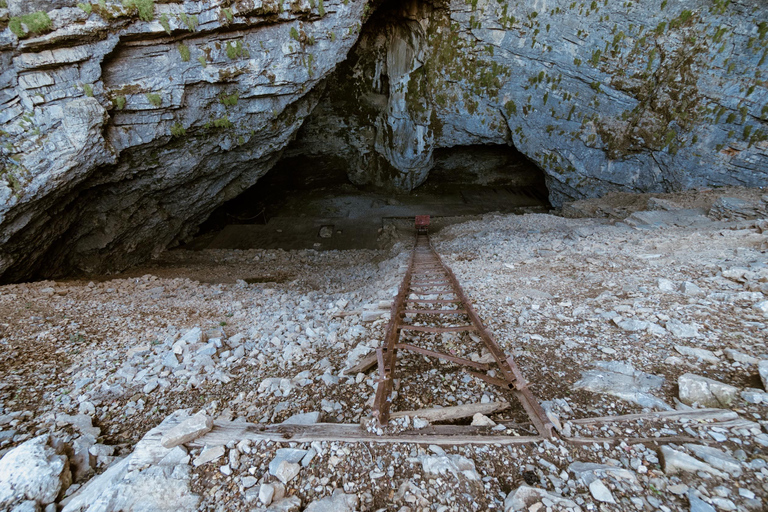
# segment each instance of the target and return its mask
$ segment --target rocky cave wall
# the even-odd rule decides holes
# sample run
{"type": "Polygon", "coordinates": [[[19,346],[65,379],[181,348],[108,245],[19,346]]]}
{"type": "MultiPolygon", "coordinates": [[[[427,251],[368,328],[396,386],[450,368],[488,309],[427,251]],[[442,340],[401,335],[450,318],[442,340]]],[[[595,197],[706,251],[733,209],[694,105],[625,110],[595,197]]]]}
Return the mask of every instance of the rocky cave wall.
{"type": "Polygon", "coordinates": [[[306,154],[342,156],[353,183],[411,189],[424,181],[431,169],[435,149],[474,145],[506,145],[516,147],[545,171],[552,204],[616,191],[676,191],[698,186],[742,185],[759,187],[768,183],[768,92],[764,75],[768,70],[768,6],[761,1],[732,2],[725,0],[614,2],[455,0],[449,3],[408,1],[385,3],[362,31],[361,38],[346,62],[328,79],[328,87],[319,104],[300,131],[294,150],[306,154]]]}
{"type": "Polygon", "coordinates": [[[439,149],[475,145],[513,145],[544,170],[552,204],[616,190],[647,192],[722,185],[768,185],[768,21],[768,7],[760,0],[679,0],[621,1],[516,0],[386,1],[377,6],[360,0],[214,0],[200,1],[102,0],[78,5],[74,0],[0,0],[0,279],[8,281],[80,271],[101,273],[134,264],[189,236],[213,209],[252,185],[278,161],[289,142],[299,133],[291,151],[335,159],[354,183],[409,190],[425,181],[439,149]]]}
{"type": "MultiPolygon", "coordinates": [[[[3,67],[0,88],[3,165],[0,175],[0,275],[5,280],[76,271],[101,272],[125,267],[156,253],[193,232],[214,208],[254,184],[276,161],[318,99],[312,88],[343,59],[356,40],[365,7],[361,1],[256,0],[153,3],[149,1],[85,4],[86,10],[62,0],[49,13],[52,31],[19,39],[9,27],[0,34],[0,57],[3,67]],[[153,7],[143,15],[135,4],[153,7]]],[[[10,10],[35,10],[39,4],[10,0],[10,10]]]]}

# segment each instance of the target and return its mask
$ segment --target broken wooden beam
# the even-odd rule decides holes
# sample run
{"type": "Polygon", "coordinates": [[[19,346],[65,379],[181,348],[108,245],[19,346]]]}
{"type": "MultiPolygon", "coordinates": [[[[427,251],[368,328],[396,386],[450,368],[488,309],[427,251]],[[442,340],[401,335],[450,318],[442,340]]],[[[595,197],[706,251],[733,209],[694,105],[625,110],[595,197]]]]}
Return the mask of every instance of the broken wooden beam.
{"type": "Polygon", "coordinates": [[[685,436],[671,436],[649,437],[627,437],[620,436],[616,437],[609,437],[605,438],[597,437],[563,437],[562,440],[569,444],[578,445],[585,445],[599,443],[617,444],[623,442],[630,445],[639,444],[648,444],[661,443],[668,444],[672,443],[679,444],[687,443],[708,444],[712,444],[716,443],[715,441],[685,436]]]}
{"type": "Polygon", "coordinates": [[[356,364],[343,372],[346,375],[356,375],[359,373],[364,373],[377,364],[377,355],[375,350],[374,350],[365,356],[356,364]]]}
{"type": "Polygon", "coordinates": [[[404,443],[450,445],[487,444],[516,445],[537,442],[543,439],[539,436],[477,435],[477,427],[435,426],[420,430],[410,430],[394,434],[385,434],[380,436],[366,430],[360,424],[341,424],[321,423],[309,425],[297,425],[283,424],[265,425],[240,422],[223,422],[217,421],[210,432],[187,444],[191,447],[209,447],[225,445],[233,440],[237,442],[247,439],[254,442],[262,441],[307,443],[317,441],[359,443],[404,443]]]}
{"type": "Polygon", "coordinates": [[[389,415],[393,419],[408,416],[412,418],[417,417],[427,420],[431,423],[454,420],[471,417],[478,413],[486,415],[506,410],[510,407],[509,402],[491,402],[487,403],[478,403],[440,408],[433,408],[410,411],[393,412],[389,415]]]}
{"type": "Polygon", "coordinates": [[[653,419],[672,420],[685,419],[701,421],[709,420],[721,422],[738,419],[739,415],[735,411],[713,408],[701,409],[679,411],[661,411],[645,413],[630,414],[618,416],[610,416],[590,418],[584,418],[569,420],[564,420],[576,425],[583,425],[603,423],[635,421],[646,419],[653,419]]]}

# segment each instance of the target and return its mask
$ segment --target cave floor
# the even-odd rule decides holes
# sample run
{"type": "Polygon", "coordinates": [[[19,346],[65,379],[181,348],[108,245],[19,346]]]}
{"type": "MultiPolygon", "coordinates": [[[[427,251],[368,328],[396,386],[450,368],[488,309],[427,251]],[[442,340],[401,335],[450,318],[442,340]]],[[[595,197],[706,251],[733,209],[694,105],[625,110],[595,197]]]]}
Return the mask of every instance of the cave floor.
{"type": "MultiPolygon", "coordinates": [[[[404,226],[416,215],[431,215],[436,229],[490,212],[509,213],[543,213],[549,210],[547,199],[530,187],[468,185],[443,185],[439,187],[423,187],[410,194],[389,195],[373,192],[362,192],[350,186],[342,186],[311,190],[292,190],[277,207],[271,208],[267,224],[237,223],[236,216],[231,216],[234,222],[220,230],[202,235],[186,245],[184,249],[282,249],[287,250],[308,249],[323,250],[378,249],[390,243],[388,235],[393,226],[404,226]]],[[[265,217],[256,215],[255,221],[265,217]]]]}
{"type": "MultiPolygon", "coordinates": [[[[506,352],[513,355],[535,395],[559,418],[565,435],[584,437],[677,437],[676,443],[589,443],[578,447],[557,439],[523,446],[434,446],[345,442],[226,444],[219,458],[193,467],[179,459],[176,472],[187,496],[199,496],[199,510],[259,511],[259,491],[269,486],[285,490],[286,499],[306,505],[341,491],[358,499],[357,510],[512,510],[515,493],[529,494],[526,508],[565,499],[574,503],[570,510],[687,510],[692,503],[716,506],[718,510],[761,510],[768,497],[768,395],[758,373],[759,361],[768,359],[768,225],[761,191],[741,196],[762,207],[762,219],[707,217],[708,205],[728,191],[717,191],[707,205],[668,195],[650,211],[650,196],[630,202],[593,201],[571,206],[570,213],[600,211],[592,217],[567,218],[546,214],[491,214],[445,227],[432,237],[435,247],[474,302],[477,312],[506,352]],[[732,421],[650,419],[580,425],[578,419],[649,412],[635,400],[659,400],[654,407],[684,410],[679,382],[686,373],[724,383],[732,398],[717,405],[732,421]],[[289,446],[316,453],[283,487],[268,467],[289,446]],[[584,379],[599,374],[604,382],[632,383],[637,389],[585,386],[584,379]]],[[[48,281],[0,286],[0,339],[5,357],[0,359],[0,454],[45,432],[80,450],[96,441],[89,468],[72,456],[77,484],[88,484],[123,457],[138,453],[137,442],[177,409],[203,412],[219,421],[238,419],[253,423],[279,423],[298,413],[319,412],[324,422],[352,424],[368,417],[376,383],[375,371],[347,376],[344,371],[382,342],[387,326],[387,303],[397,292],[412,239],[410,227],[394,228],[389,249],[337,251],[250,249],[173,250],[142,268],[99,279],[48,281]]],[[[401,382],[393,411],[508,399],[512,408],[489,416],[494,422],[525,422],[525,414],[510,394],[469,377],[449,362],[428,365],[420,356],[400,359],[401,382]]],[[[186,447],[191,462],[201,457],[201,447],[186,447]]],[[[137,489],[107,489],[137,499],[137,489]]],[[[519,435],[531,434],[524,425],[515,429],[519,435]]]]}

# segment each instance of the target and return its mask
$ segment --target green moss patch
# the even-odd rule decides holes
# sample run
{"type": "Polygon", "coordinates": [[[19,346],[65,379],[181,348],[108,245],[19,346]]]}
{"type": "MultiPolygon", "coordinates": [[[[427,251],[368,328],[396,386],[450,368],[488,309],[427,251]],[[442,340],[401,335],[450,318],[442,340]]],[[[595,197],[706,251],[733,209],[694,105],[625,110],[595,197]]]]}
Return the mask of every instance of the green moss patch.
{"type": "Polygon", "coordinates": [[[150,104],[156,107],[160,107],[162,104],[162,99],[160,95],[156,93],[147,93],[145,96],[150,104]]]}
{"type": "Polygon", "coordinates": [[[154,11],[155,9],[154,0],[123,0],[122,3],[124,7],[131,10],[137,14],[141,20],[148,22],[154,20],[154,11]]]}
{"type": "Polygon", "coordinates": [[[188,46],[184,44],[179,44],[177,48],[181,57],[182,61],[187,62],[189,61],[191,57],[190,50],[188,46]]]}
{"type": "Polygon", "coordinates": [[[31,34],[42,34],[52,30],[52,21],[46,12],[38,11],[33,13],[27,14],[17,17],[11,17],[8,25],[10,29],[18,38],[22,39],[27,37],[31,34]]]}

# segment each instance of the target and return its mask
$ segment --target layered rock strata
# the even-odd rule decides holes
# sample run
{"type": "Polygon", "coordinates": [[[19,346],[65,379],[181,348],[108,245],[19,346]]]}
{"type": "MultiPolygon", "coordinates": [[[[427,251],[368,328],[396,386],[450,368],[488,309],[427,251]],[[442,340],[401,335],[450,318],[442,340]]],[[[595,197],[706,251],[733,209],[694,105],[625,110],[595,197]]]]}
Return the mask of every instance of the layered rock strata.
{"type": "Polygon", "coordinates": [[[545,171],[552,204],[598,195],[614,190],[646,192],[675,191],[698,187],[730,185],[763,186],[768,184],[768,94],[764,75],[768,72],[768,9],[761,1],[732,1],[573,2],[569,0],[524,3],[490,0],[452,1],[448,3],[410,2],[385,4],[363,30],[361,39],[348,60],[332,75],[327,92],[299,134],[298,151],[327,157],[343,155],[352,182],[409,189],[424,182],[432,166],[435,149],[479,144],[514,146],[545,171]]]}
{"type": "Polygon", "coordinates": [[[124,267],[156,253],[193,232],[214,208],[252,185],[272,166],[318,100],[312,88],[343,59],[356,40],[365,7],[361,2],[299,0],[294,2],[215,1],[151,4],[153,11],[145,16],[135,7],[109,3],[82,4],[86,10],[65,3],[47,14],[52,22],[47,33],[18,38],[10,26],[0,34],[0,92],[3,163],[0,172],[0,274],[3,280],[17,280],[38,272],[45,275],[73,271],[97,272],[124,267]]]}
{"type": "Polygon", "coordinates": [[[79,271],[100,273],[134,264],[191,235],[213,209],[252,185],[278,161],[286,145],[299,133],[292,150],[344,169],[353,183],[408,191],[424,182],[435,163],[435,150],[472,145],[514,146],[543,170],[553,205],[610,191],[672,191],[704,186],[768,184],[768,5],[758,0],[701,0],[626,2],[552,0],[525,3],[505,0],[387,1],[378,6],[358,0],[239,1],[215,0],[163,3],[135,0],[75,4],[72,0],[0,1],[0,84],[0,279],[7,281],[79,271]]]}

